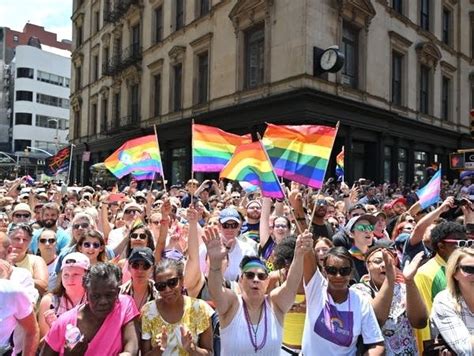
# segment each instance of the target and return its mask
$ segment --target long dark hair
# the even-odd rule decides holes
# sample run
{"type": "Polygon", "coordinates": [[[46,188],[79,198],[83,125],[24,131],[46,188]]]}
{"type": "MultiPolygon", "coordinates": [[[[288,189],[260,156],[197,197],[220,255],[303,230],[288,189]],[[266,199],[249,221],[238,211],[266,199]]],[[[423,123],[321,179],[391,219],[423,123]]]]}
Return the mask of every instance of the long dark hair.
{"type": "Polygon", "coordinates": [[[353,259],[351,255],[346,248],[345,248],[341,246],[337,246],[330,249],[325,257],[324,256],[323,262],[323,266],[325,266],[327,261],[329,257],[334,257],[346,260],[348,261],[352,270],[354,269],[354,263],[353,259]]]}
{"type": "Polygon", "coordinates": [[[152,233],[150,229],[144,225],[142,224],[138,224],[140,225],[135,226],[131,229],[129,234],[128,236],[128,240],[125,252],[126,252],[126,257],[128,258],[129,257],[132,250],[131,245],[131,241],[130,237],[132,233],[139,229],[143,229],[147,237],[147,243],[146,247],[150,248],[153,252],[155,249],[155,245],[152,233]]]}

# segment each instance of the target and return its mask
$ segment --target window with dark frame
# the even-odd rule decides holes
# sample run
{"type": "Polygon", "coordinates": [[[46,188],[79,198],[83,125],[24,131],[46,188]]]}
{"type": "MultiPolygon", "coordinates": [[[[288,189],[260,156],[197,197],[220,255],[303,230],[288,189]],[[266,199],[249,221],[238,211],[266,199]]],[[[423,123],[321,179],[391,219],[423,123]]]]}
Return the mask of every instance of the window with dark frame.
{"type": "Polygon", "coordinates": [[[451,40],[450,36],[451,20],[451,11],[445,8],[443,8],[442,19],[442,40],[444,44],[450,45],[451,40]]]}
{"type": "Polygon", "coordinates": [[[420,0],[420,24],[421,28],[427,31],[431,30],[430,29],[430,0],[420,0]]]}
{"type": "Polygon", "coordinates": [[[449,121],[450,117],[450,92],[451,82],[449,77],[443,76],[442,79],[442,88],[441,109],[441,115],[443,120],[449,121]]]}
{"type": "Polygon", "coordinates": [[[75,82],[75,90],[77,91],[81,89],[82,87],[82,68],[81,66],[77,66],[75,71],[76,73],[75,82]]]}
{"type": "Polygon", "coordinates": [[[135,56],[139,54],[141,44],[140,33],[140,24],[137,24],[133,26],[131,30],[131,42],[133,54],[135,56]]]}
{"type": "Polygon", "coordinates": [[[173,69],[174,80],[173,95],[173,109],[175,112],[181,110],[182,108],[182,65],[183,64],[179,63],[175,65],[174,64],[173,69]]]}
{"type": "Polygon", "coordinates": [[[245,78],[244,87],[247,89],[254,88],[264,83],[264,68],[265,64],[264,53],[264,24],[260,24],[250,29],[245,32],[245,78]]]}
{"type": "Polygon", "coordinates": [[[23,152],[28,149],[26,148],[32,146],[31,140],[15,139],[14,142],[14,151],[17,152],[23,152]]]}
{"type": "Polygon", "coordinates": [[[17,78],[26,78],[33,79],[34,75],[34,70],[33,68],[19,67],[17,69],[17,78]]]}
{"type": "Polygon", "coordinates": [[[198,104],[202,104],[208,101],[208,85],[209,71],[208,52],[205,52],[198,55],[198,89],[198,104]]]}
{"type": "Polygon", "coordinates": [[[155,26],[154,39],[155,43],[161,42],[163,39],[163,8],[164,7],[160,6],[154,10],[155,26]]]}
{"type": "Polygon", "coordinates": [[[99,57],[100,56],[96,55],[94,56],[93,57],[93,76],[92,81],[94,82],[98,80],[99,76],[99,57]]]}
{"type": "Polygon", "coordinates": [[[139,97],[139,84],[135,84],[130,87],[130,109],[131,121],[134,122],[138,122],[140,118],[139,97]]]}
{"type": "Polygon", "coordinates": [[[74,111],[74,133],[73,133],[75,138],[79,138],[81,134],[80,132],[81,128],[81,121],[80,123],[81,114],[80,110],[78,111],[74,111]]]}
{"type": "Polygon", "coordinates": [[[94,12],[95,26],[95,33],[96,33],[100,31],[100,14],[99,10],[98,10],[94,12]]]}
{"type": "Polygon", "coordinates": [[[403,60],[403,55],[396,52],[392,52],[392,103],[401,107],[402,103],[402,74],[403,66],[402,68],[403,60]]]}
{"type": "Polygon", "coordinates": [[[95,135],[97,132],[97,105],[95,102],[91,107],[91,120],[90,131],[90,135],[95,135]]]}
{"type": "Polygon", "coordinates": [[[101,105],[102,112],[101,121],[101,130],[107,130],[108,112],[108,100],[105,96],[102,100],[101,105]]]}
{"type": "Polygon", "coordinates": [[[430,80],[430,68],[424,65],[420,65],[419,97],[419,111],[424,114],[429,114],[429,104],[430,106],[429,100],[430,92],[429,94],[430,80]]]}
{"type": "Polygon", "coordinates": [[[32,125],[32,114],[30,113],[15,113],[15,124],[18,125],[32,125]]]}
{"type": "Polygon", "coordinates": [[[400,14],[403,14],[403,0],[392,0],[392,6],[393,10],[400,14]]]}
{"type": "Polygon", "coordinates": [[[153,106],[153,111],[154,117],[158,117],[161,113],[161,73],[159,73],[153,76],[154,89],[153,106]]]}
{"type": "Polygon", "coordinates": [[[184,27],[184,0],[174,0],[176,1],[175,6],[176,6],[175,27],[175,31],[177,31],[182,28],[184,27]]]}
{"type": "Polygon", "coordinates": [[[210,0],[198,0],[199,2],[199,17],[202,17],[208,14],[210,10],[210,0]]]}
{"type": "Polygon", "coordinates": [[[359,80],[358,81],[359,73],[358,67],[359,65],[359,59],[358,44],[359,30],[349,24],[344,22],[343,27],[342,50],[345,56],[344,66],[342,70],[342,80],[343,84],[347,85],[353,88],[357,88],[359,80]]]}
{"type": "Polygon", "coordinates": [[[33,100],[33,92],[29,91],[16,91],[16,101],[28,101],[32,102],[33,100]]]}
{"type": "Polygon", "coordinates": [[[78,25],[77,27],[76,25],[76,47],[80,47],[83,42],[83,27],[78,25]]]}
{"type": "Polygon", "coordinates": [[[113,118],[115,122],[115,126],[116,128],[119,127],[121,111],[120,108],[121,101],[120,98],[121,97],[120,92],[118,92],[114,94],[113,99],[113,118]]]}

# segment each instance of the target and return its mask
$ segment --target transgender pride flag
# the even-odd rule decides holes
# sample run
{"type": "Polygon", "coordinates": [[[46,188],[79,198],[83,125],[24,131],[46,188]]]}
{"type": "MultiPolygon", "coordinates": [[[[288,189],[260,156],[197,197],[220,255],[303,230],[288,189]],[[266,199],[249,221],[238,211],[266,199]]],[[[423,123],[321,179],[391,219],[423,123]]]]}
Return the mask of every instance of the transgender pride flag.
{"type": "Polygon", "coordinates": [[[422,210],[436,203],[440,200],[441,180],[441,169],[438,170],[424,187],[420,189],[416,192],[419,198],[419,203],[422,210]]]}

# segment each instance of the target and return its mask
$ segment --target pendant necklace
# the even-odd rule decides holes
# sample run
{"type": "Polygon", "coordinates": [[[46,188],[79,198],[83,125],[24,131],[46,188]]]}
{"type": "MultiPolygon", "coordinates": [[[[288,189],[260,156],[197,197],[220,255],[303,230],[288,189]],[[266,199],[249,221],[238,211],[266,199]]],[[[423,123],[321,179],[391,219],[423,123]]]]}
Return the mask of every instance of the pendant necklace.
{"type": "Polygon", "coordinates": [[[255,353],[263,348],[265,345],[267,337],[267,311],[265,299],[261,308],[258,322],[255,329],[251,321],[247,306],[244,300],[242,300],[243,304],[244,313],[248,329],[249,336],[253,347],[254,347],[255,353]],[[259,346],[257,343],[257,335],[261,319],[262,319],[262,311],[264,314],[264,336],[259,346]]]}

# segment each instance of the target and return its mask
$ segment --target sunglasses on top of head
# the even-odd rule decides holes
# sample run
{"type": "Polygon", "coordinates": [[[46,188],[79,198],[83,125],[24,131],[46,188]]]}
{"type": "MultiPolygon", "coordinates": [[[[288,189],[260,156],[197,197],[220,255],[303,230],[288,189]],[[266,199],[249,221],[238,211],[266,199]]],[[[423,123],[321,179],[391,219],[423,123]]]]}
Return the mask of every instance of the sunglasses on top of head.
{"type": "Polygon", "coordinates": [[[173,277],[175,278],[171,278],[163,282],[155,282],[155,288],[160,292],[164,291],[167,288],[165,287],[170,287],[168,288],[173,289],[178,285],[179,281],[179,277],[173,277]]]}

